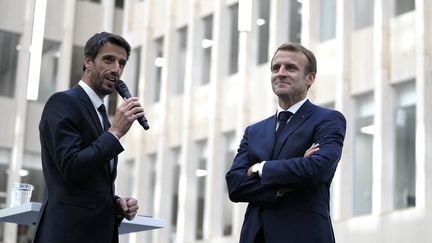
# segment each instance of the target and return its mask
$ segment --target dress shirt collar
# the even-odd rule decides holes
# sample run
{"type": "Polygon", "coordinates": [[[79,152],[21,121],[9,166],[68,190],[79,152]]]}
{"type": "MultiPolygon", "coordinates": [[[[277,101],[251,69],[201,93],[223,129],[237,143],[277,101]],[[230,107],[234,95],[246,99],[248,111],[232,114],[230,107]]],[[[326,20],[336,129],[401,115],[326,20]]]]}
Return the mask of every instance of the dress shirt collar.
{"type": "Polygon", "coordinates": [[[99,106],[103,104],[103,102],[90,86],[83,81],[81,79],[78,83],[78,85],[82,87],[87,95],[88,95],[93,105],[96,110],[100,107],[99,106]]]}
{"type": "Polygon", "coordinates": [[[307,97],[293,105],[286,110],[282,109],[279,105],[278,107],[276,117],[279,115],[279,112],[284,111],[289,111],[294,114],[298,111],[303,104],[307,101],[307,97]]]}

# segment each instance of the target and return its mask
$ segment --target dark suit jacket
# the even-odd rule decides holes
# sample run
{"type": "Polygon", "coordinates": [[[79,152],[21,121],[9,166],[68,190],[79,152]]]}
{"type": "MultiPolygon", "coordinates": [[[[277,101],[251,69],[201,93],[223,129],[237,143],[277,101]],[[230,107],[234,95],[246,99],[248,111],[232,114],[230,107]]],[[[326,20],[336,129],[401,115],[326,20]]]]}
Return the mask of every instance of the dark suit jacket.
{"type": "Polygon", "coordinates": [[[118,139],[109,132],[103,130],[94,107],[85,91],[78,85],[72,89],[52,95],[45,105],[39,126],[42,151],[42,163],[45,182],[45,195],[35,231],[34,243],[82,243],[86,242],[97,243],[118,242],[117,227],[115,221],[114,191],[113,184],[116,174],[109,167],[109,161],[117,156],[123,149],[118,139]]]}
{"type": "Polygon", "coordinates": [[[263,227],[266,243],[334,243],[334,236],[329,211],[329,188],[341,155],[346,126],[346,121],[342,114],[336,111],[317,107],[307,100],[292,117],[277,143],[275,142],[276,115],[247,127],[232,166],[226,174],[226,178],[230,199],[235,202],[248,202],[240,238],[240,243],[253,243],[258,230],[263,227]],[[263,168],[262,179],[258,176],[249,177],[246,173],[250,166],[261,161],[267,161],[263,168]],[[307,159],[303,157],[306,151],[313,143],[320,143],[320,150],[307,159]],[[288,188],[288,192],[282,196],[277,192],[281,188],[288,188]]]}

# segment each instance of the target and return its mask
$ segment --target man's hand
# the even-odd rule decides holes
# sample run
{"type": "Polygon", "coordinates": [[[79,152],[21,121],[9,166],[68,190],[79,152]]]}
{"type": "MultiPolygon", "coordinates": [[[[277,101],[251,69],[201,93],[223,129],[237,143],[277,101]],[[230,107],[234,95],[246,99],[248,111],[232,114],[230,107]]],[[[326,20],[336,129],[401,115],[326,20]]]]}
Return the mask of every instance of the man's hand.
{"type": "Polygon", "coordinates": [[[132,198],[118,198],[117,201],[117,208],[118,208],[122,211],[123,215],[126,219],[131,220],[135,217],[139,208],[138,204],[136,199],[132,198]]]}
{"type": "Polygon", "coordinates": [[[125,100],[117,109],[110,128],[109,131],[111,132],[119,138],[125,135],[129,130],[133,122],[140,117],[144,116],[144,110],[140,104],[137,97],[132,97],[125,100]]]}
{"type": "Polygon", "coordinates": [[[316,152],[319,151],[319,144],[317,143],[318,144],[313,143],[310,148],[308,148],[304,155],[304,157],[309,157],[316,152]]]}

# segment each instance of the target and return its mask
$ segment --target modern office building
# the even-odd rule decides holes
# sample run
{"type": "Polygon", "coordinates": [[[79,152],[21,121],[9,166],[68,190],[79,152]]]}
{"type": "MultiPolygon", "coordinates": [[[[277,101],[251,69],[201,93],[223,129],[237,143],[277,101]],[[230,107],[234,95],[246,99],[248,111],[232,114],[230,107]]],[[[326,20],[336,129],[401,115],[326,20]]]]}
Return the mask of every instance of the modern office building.
{"type": "MultiPolygon", "coordinates": [[[[150,130],[145,131],[135,123],[130,133],[120,140],[126,149],[120,156],[116,186],[118,195],[131,195],[139,199],[139,214],[167,219],[167,228],[123,236],[120,242],[175,243],[233,243],[238,241],[246,205],[229,202],[224,176],[232,161],[245,127],[275,113],[277,102],[271,90],[269,62],[277,46],[285,41],[300,42],[315,52],[318,62],[317,78],[309,93],[311,102],[341,111],[347,117],[347,131],[343,154],[331,188],[331,211],[337,242],[414,243],[432,242],[432,159],[432,0],[115,0],[0,0],[0,128],[0,208],[7,207],[11,188],[14,182],[22,181],[35,185],[32,201],[42,201],[43,189],[38,124],[44,103],[53,92],[67,89],[77,83],[81,75],[83,48],[87,39],[96,32],[108,31],[120,34],[130,42],[133,49],[123,77],[132,93],[139,97],[149,120],[150,130]]],[[[0,242],[9,243],[22,242],[31,237],[32,227],[0,223],[0,242]]],[[[115,93],[106,100],[111,116],[121,100],[115,93]]]]}

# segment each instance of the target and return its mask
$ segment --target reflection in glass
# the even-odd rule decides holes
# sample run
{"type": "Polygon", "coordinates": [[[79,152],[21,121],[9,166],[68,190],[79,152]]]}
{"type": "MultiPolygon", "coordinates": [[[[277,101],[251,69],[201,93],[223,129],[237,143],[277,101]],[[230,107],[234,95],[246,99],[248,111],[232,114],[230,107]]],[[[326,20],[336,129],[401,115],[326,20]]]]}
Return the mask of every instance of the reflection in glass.
{"type": "Polygon", "coordinates": [[[4,31],[0,31],[0,66],[0,96],[14,97],[15,87],[15,81],[17,68],[18,54],[17,48],[19,48],[20,35],[13,33],[4,31]]]}
{"type": "Polygon", "coordinates": [[[394,209],[411,207],[415,206],[415,200],[416,196],[415,191],[416,171],[415,144],[416,114],[416,105],[415,86],[413,81],[409,83],[396,87],[396,96],[397,102],[394,115],[395,127],[395,136],[394,147],[395,154],[394,177],[394,209]]]}
{"type": "Polygon", "coordinates": [[[373,96],[368,94],[367,96],[356,98],[356,108],[354,144],[353,182],[353,215],[371,214],[372,209],[372,163],[374,127],[373,122],[374,117],[373,96]]]}

